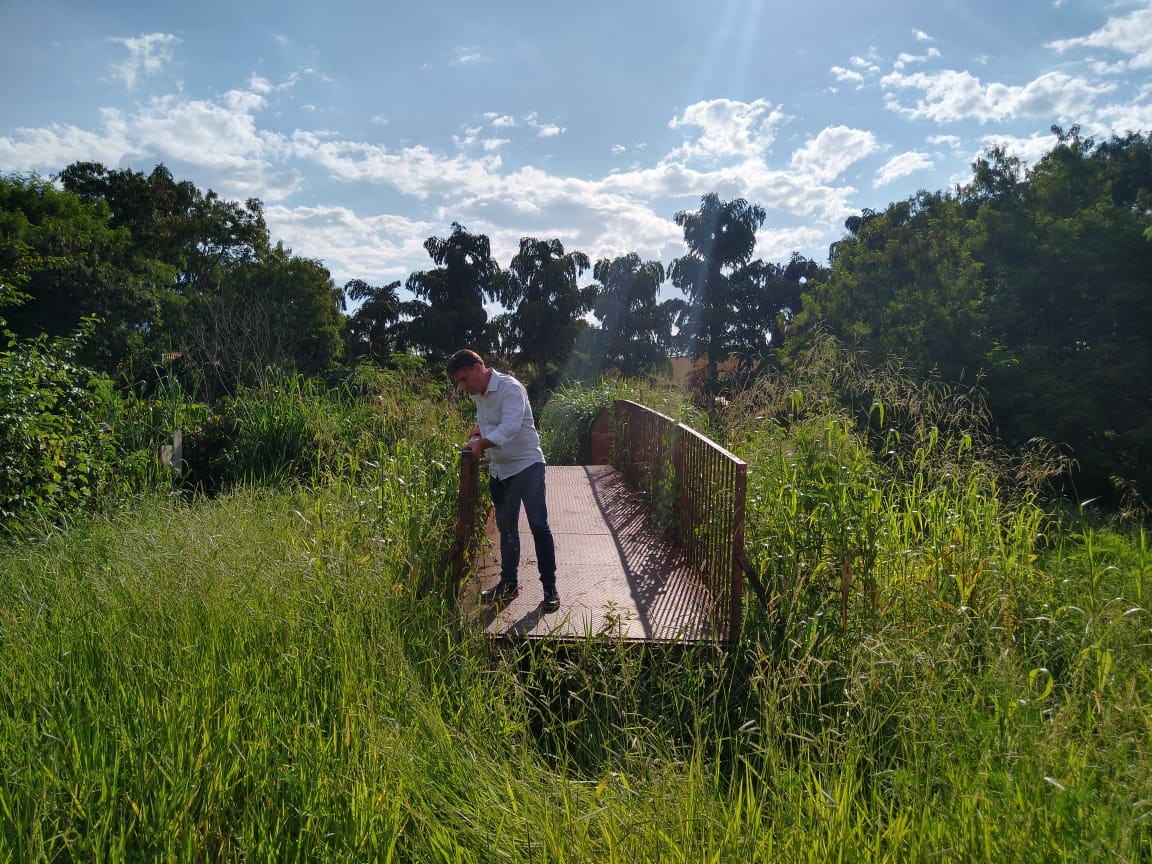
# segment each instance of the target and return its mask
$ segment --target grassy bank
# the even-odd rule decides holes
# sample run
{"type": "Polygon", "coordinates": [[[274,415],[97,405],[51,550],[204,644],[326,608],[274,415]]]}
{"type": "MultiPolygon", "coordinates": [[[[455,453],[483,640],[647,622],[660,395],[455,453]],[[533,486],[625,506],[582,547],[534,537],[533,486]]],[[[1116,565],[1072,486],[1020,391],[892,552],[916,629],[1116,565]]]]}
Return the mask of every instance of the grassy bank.
{"type": "Polygon", "coordinates": [[[439,559],[451,538],[455,407],[426,402],[380,405],[387,423],[361,435],[360,406],[309,414],[310,437],[332,447],[303,484],[232,487],[213,498],[147,495],[40,538],[9,542],[0,562],[0,861],[301,861],[556,862],[1146,860],[1152,855],[1152,624],[1146,608],[1152,553],[1140,529],[1102,529],[1050,520],[964,435],[905,435],[881,454],[842,415],[790,397],[790,422],[774,422],[777,393],[764,391],[710,429],[750,461],[749,552],[773,589],[773,611],[750,602],[746,642],[730,655],[659,655],[600,642],[500,656],[457,627],[440,592],[439,559]],[[840,593],[846,566],[853,578],[846,605],[840,593]]]}

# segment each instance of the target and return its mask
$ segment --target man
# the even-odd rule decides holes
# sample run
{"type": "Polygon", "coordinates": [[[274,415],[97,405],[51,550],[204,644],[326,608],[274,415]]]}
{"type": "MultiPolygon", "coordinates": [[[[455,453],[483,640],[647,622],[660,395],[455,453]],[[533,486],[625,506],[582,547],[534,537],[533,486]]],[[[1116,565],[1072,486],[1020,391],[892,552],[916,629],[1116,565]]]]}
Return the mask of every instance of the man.
{"type": "Polygon", "coordinates": [[[519,517],[522,503],[533,536],[544,600],[543,612],[556,612],[561,604],[557,590],[554,539],[549,525],[545,495],[545,462],[526,389],[517,379],[488,367],[477,353],[463,348],[448,359],[447,372],[457,386],[474,399],[477,411],[477,424],[471,432],[467,447],[476,459],[485,451],[489,452],[489,487],[500,537],[501,577],[497,584],[481,593],[482,603],[495,603],[509,600],[519,595],[518,572],[520,553],[519,517]]]}

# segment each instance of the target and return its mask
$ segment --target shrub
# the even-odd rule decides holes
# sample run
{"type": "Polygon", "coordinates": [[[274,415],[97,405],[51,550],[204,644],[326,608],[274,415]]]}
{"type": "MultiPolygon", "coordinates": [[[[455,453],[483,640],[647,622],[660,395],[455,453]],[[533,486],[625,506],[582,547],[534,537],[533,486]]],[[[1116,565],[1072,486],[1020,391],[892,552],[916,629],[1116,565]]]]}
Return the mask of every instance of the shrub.
{"type": "Polygon", "coordinates": [[[603,380],[594,386],[571,384],[563,386],[553,394],[541,411],[538,423],[546,459],[552,464],[571,465],[589,464],[591,460],[591,425],[600,412],[618,398],[624,398],[624,391],[620,384],[603,380]]]}
{"type": "Polygon", "coordinates": [[[13,529],[33,514],[50,517],[88,502],[98,494],[111,476],[116,454],[107,428],[99,422],[94,411],[93,386],[100,378],[74,360],[82,340],[92,332],[96,322],[88,318],[71,337],[20,340],[7,330],[0,318],[0,337],[7,341],[6,349],[0,352],[0,515],[6,528],[13,529]]]}
{"type": "Polygon", "coordinates": [[[692,405],[685,394],[675,386],[643,385],[626,380],[614,381],[602,379],[597,384],[569,383],[556,390],[540,412],[537,419],[546,458],[551,464],[572,465],[588,464],[591,460],[591,425],[602,409],[619,399],[638,401],[653,410],[675,418],[701,431],[707,426],[707,416],[692,405]]]}

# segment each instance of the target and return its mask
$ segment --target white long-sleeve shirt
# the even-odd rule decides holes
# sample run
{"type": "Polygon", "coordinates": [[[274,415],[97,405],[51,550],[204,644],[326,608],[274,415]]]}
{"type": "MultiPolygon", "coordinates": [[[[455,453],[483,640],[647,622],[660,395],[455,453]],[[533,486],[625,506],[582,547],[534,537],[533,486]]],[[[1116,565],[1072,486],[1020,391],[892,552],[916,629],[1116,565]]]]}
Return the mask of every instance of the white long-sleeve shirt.
{"type": "Polygon", "coordinates": [[[493,445],[488,451],[490,462],[489,473],[498,479],[510,477],[538,462],[545,462],[526,389],[517,379],[492,369],[486,392],[472,397],[477,407],[477,422],[481,435],[493,445]]]}

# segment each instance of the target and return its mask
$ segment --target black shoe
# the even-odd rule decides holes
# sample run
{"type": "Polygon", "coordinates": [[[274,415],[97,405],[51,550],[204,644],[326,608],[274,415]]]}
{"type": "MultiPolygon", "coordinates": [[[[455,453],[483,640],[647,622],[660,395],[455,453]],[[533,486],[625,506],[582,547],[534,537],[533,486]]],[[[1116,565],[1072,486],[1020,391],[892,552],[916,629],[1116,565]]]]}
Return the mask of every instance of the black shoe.
{"type": "Polygon", "coordinates": [[[560,599],[556,588],[544,588],[544,598],[542,606],[544,613],[552,613],[557,611],[560,606],[560,599]]]}
{"type": "Polygon", "coordinates": [[[502,579],[494,586],[481,592],[480,599],[482,603],[487,604],[497,603],[513,599],[519,595],[519,587],[517,582],[507,581],[502,579]]]}

